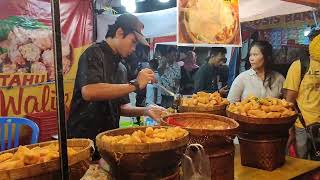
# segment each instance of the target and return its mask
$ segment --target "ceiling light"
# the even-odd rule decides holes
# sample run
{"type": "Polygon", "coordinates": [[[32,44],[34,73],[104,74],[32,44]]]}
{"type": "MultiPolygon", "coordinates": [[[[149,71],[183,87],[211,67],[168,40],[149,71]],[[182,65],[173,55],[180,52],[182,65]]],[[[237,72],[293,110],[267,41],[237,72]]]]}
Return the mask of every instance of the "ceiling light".
{"type": "Polygon", "coordinates": [[[306,37],[310,34],[311,30],[311,27],[307,26],[309,27],[305,28],[304,33],[305,38],[306,37]]]}
{"type": "Polygon", "coordinates": [[[162,3],[166,3],[170,1],[171,0],[158,0],[162,3]]]}
{"type": "Polygon", "coordinates": [[[121,0],[122,7],[123,6],[124,6],[127,12],[132,13],[134,13],[136,10],[136,2],[132,0],[121,0]]]}

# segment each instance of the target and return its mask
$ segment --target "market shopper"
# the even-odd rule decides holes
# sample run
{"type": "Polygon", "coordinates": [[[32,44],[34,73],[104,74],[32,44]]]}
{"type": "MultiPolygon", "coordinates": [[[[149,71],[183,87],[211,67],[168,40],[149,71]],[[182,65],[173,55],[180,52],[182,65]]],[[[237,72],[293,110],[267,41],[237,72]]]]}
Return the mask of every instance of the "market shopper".
{"type": "Polygon", "coordinates": [[[186,54],[186,58],[183,60],[184,64],[181,68],[181,89],[181,94],[186,95],[191,95],[194,91],[194,82],[193,78],[195,74],[199,68],[196,61],[196,53],[193,51],[188,51],[186,54]]]}
{"type": "Polygon", "coordinates": [[[272,46],[269,42],[265,41],[257,41],[252,44],[250,51],[249,61],[251,65],[250,69],[238,75],[231,85],[230,91],[227,98],[232,103],[241,101],[246,98],[250,96],[254,96],[263,98],[266,97],[270,97],[281,98],[282,92],[281,94],[283,83],[285,79],[280,73],[276,72],[271,69],[273,63],[272,54],[272,46]]]}
{"type": "Polygon", "coordinates": [[[119,66],[120,59],[127,57],[135,51],[136,44],[139,42],[145,45],[148,44],[141,33],[144,25],[134,15],[128,14],[123,14],[118,17],[113,25],[110,25],[104,41],[94,44],[87,48],[80,58],[75,83],[69,119],[67,123],[68,129],[68,134],[69,138],[88,138],[94,140],[97,135],[104,131],[114,129],[119,127],[119,123],[120,115],[127,116],[140,116],[144,115],[149,116],[154,119],[158,119],[159,115],[163,108],[157,107],[134,107],[129,105],[129,101],[128,94],[135,91],[138,91],[146,87],[149,82],[155,82],[154,72],[150,69],[142,69],[138,74],[136,80],[125,83],[124,66],[119,66]],[[119,76],[124,77],[119,79],[119,76]]]}
{"type": "MultiPolygon", "coordinates": [[[[176,61],[178,57],[178,52],[176,48],[174,47],[170,47],[167,51],[165,56],[162,57],[159,64],[160,64],[159,67],[158,71],[160,76],[160,84],[172,92],[177,93],[179,92],[180,86],[181,73],[181,69],[179,65],[176,61]]],[[[162,95],[161,105],[166,108],[171,107],[172,107],[174,99],[174,97],[164,91],[161,91],[162,95]]]]}
{"type": "Polygon", "coordinates": [[[222,47],[213,47],[210,52],[210,56],[207,58],[207,62],[201,66],[194,76],[194,91],[195,93],[201,91],[208,92],[212,92],[219,91],[219,93],[223,95],[227,95],[228,91],[227,87],[226,86],[219,89],[218,88],[218,84],[219,68],[223,66],[226,63],[227,59],[225,56],[227,52],[226,48],[222,47]]]}
{"type": "Polygon", "coordinates": [[[288,147],[293,144],[296,150],[297,157],[306,159],[308,158],[320,160],[320,157],[315,157],[315,150],[311,141],[319,148],[320,143],[318,139],[319,139],[319,131],[320,125],[316,123],[320,123],[320,54],[320,26],[317,30],[315,27],[309,36],[310,39],[309,52],[310,55],[305,57],[301,57],[300,60],[294,61],[291,65],[287,74],[286,80],[284,84],[285,96],[286,100],[296,104],[304,120],[306,126],[310,129],[314,129],[315,133],[313,139],[307,137],[307,132],[299,120],[296,120],[295,127],[290,130],[290,137],[288,143],[288,147]]]}

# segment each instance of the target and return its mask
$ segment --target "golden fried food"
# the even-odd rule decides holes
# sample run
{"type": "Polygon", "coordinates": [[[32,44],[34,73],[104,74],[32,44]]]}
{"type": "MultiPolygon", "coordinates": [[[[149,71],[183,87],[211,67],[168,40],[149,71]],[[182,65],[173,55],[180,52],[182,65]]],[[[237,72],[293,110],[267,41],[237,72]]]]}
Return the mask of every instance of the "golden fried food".
{"type": "Polygon", "coordinates": [[[20,168],[24,166],[24,164],[23,160],[20,159],[18,160],[7,161],[0,163],[0,171],[3,170],[7,170],[20,168]]]}
{"type": "Polygon", "coordinates": [[[0,163],[12,158],[13,157],[13,153],[3,153],[5,154],[1,154],[0,157],[0,163]]]}
{"type": "Polygon", "coordinates": [[[55,151],[50,151],[49,153],[44,156],[41,157],[40,160],[41,163],[46,162],[59,158],[59,152],[55,151]]]}
{"type": "Polygon", "coordinates": [[[12,160],[23,160],[24,158],[25,153],[29,151],[30,151],[27,147],[23,146],[19,146],[18,149],[14,154],[12,158],[12,160]]]}
{"type": "Polygon", "coordinates": [[[147,127],[145,131],[146,132],[144,132],[140,130],[135,131],[130,135],[128,134],[116,136],[108,136],[106,135],[102,136],[102,141],[107,143],[110,144],[135,144],[152,143],[156,143],[168,141],[172,141],[181,137],[185,136],[187,133],[187,131],[179,127],[160,128],[154,129],[151,127],[147,127]]]}
{"type": "Polygon", "coordinates": [[[271,98],[259,98],[252,96],[240,102],[234,103],[229,105],[228,110],[228,111],[245,116],[253,117],[258,118],[273,118],[288,117],[292,116],[296,114],[293,107],[293,104],[288,102],[287,101],[283,99],[271,98]]]}
{"type": "Polygon", "coordinates": [[[24,164],[28,165],[33,164],[35,164],[39,162],[40,158],[40,153],[38,153],[34,150],[30,150],[26,152],[25,151],[24,158],[24,164]]]}
{"type": "MultiPolygon", "coordinates": [[[[14,153],[5,153],[0,155],[0,171],[3,170],[7,170],[19,168],[29,165],[41,163],[50,161],[59,158],[59,149],[58,145],[52,143],[50,145],[42,147],[38,147],[38,146],[31,149],[25,146],[19,146],[16,152],[14,153]]],[[[68,152],[68,156],[72,156],[78,152],[69,146],[67,150],[68,152]]]]}
{"type": "Polygon", "coordinates": [[[182,98],[182,104],[180,105],[187,107],[201,107],[212,108],[215,106],[225,105],[229,104],[228,100],[226,98],[222,98],[218,92],[211,93],[201,92],[196,93],[198,94],[193,94],[191,98],[182,98]]]}
{"type": "Polygon", "coordinates": [[[194,119],[191,121],[184,121],[182,120],[177,122],[180,124],[180,125],[186,128],[196,129],[207,130],[224,130],[233,128],[228,123],[221,121],[217,120],[205,119],[198,118],[200,119],[194,119]]]}

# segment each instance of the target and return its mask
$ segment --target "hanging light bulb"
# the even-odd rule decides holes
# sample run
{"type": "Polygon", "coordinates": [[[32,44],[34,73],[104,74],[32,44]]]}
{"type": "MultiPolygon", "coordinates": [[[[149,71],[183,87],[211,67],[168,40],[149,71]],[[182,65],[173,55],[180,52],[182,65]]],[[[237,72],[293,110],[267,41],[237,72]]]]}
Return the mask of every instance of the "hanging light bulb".
{"type": "Polygon", "coordinates": [[[136,10],[136,2],[133,0],[121,0],[121,5],[125,7],[126,11],[130,13],[134,13],[136,10]]]}

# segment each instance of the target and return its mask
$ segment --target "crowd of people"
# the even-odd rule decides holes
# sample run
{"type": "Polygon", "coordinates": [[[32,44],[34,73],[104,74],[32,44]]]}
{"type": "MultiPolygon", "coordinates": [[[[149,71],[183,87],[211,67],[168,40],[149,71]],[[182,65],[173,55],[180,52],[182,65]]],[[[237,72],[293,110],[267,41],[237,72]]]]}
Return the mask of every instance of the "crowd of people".
{"type": "Polygon", "coordinates": [[[171,92],[182,95],[191,95],[194,93],[202,91],[209,92],[219,91],[222,95],[227,96],[228,90],[227,85],[229,68],[226,64],[227,59],[226,56],[227,51],[226,48],[219,47],[210,49],[209,56],[205,58],[204,63],[200,66],[197,62],[197,55],[194,51],[190,50],[183,53],[179,52],[177,48],[173,46],[169,46],[163,54],[162,56],[151,59],[147,65],[145,62],[139,63],[139,69],[141,69],[142,64],[155,72],[157,83],[155,84],[148,84],[147,87],[136,96],[136,106],[145,106],[151,104],[157,104],[167,108],[172,106],[174,97],[161,89],[158,84],[160,84],[171,92]]]}
{"type": "Polygon", "coordinates": [[[186,51],[184,58],[180,58],[181,54],[176,47],[169,47],[162,55],[149,61],[146,54],[138,52],[137,57],[140,61],[136,65],[136,69],[126,60],[136,49],[138,43],[148,45],[141,33],[143,25],[134,15],[124,14],[117,18],[115,24],[109,26],[105,41],[91,45],[80,57],[68,124],[68,137],[82,137],[89,138],[94,140],[96,135],[101,132],[119,127],[119,116],[148,116],[156,120],[160,117],[159,112],[173,105],[174,97],[161,89],[160,85],[173,92],[188,95],[201,91],[210,92],[217,91],[231,102],[238,102],[249,96],[283,98],[295,104],[297,109],[302,115],[290,132],[288,147],[294,144],[299,157],[305,158],[316,155],[312,151],[307,133],[303,128],[312,126],[320,121],[320,29],[314,31],[309,35],[310,40],[309,51],[292,63],[286,78],[273,69],[272,45],[266,41],[256,41],[251,44],[249,60],[250,68],[237,76],[230,87],[227,86],[228,78],[228,70],[226,54],[227,50],[223,47],[213,47],[203,64],[198,64],[197,54],[193,51],[186,51]],[[137,95],[136,107],[130,106],[128,95],[134,91],[137,95]]]}

